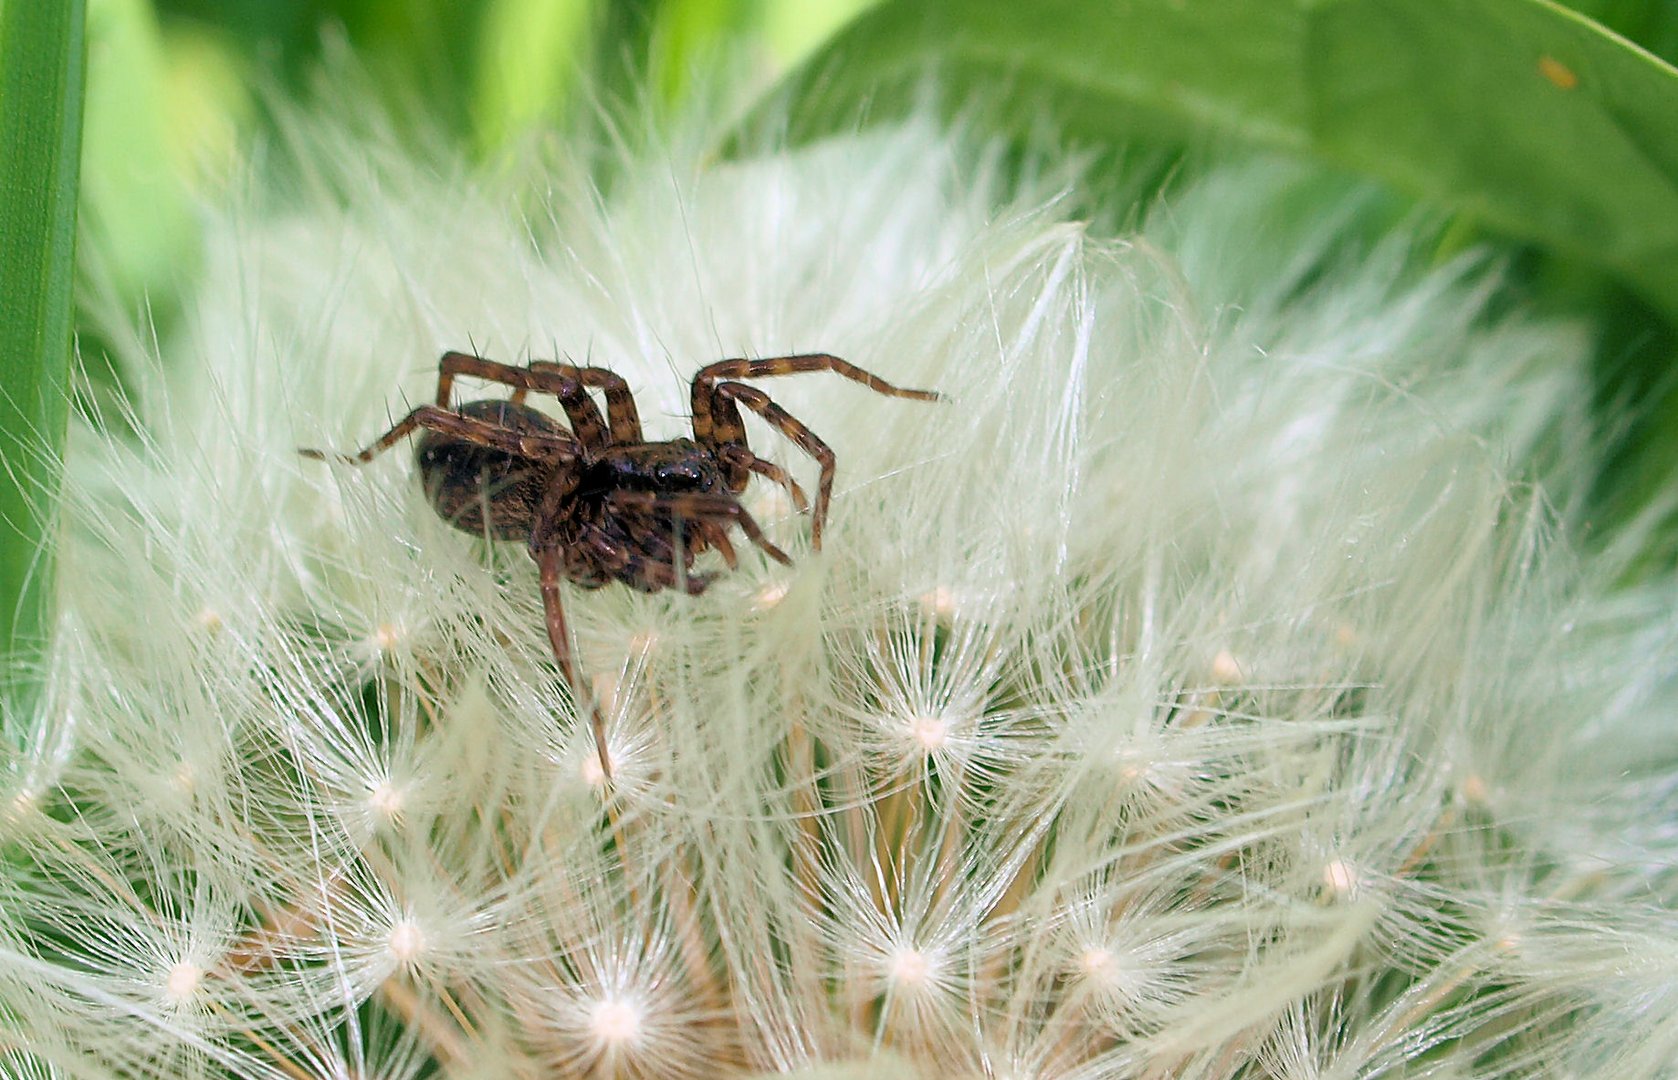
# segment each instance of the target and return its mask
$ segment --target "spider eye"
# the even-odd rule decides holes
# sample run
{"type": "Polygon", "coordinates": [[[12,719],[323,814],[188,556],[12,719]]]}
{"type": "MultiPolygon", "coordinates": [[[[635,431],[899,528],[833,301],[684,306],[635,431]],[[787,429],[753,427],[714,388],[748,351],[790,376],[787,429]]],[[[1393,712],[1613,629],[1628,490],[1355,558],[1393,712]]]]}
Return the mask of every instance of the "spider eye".
{"type": "Polygon", "coordinates": [[[654,479],[662,485],[680,486],[697,484],[701,478],[699,472],[693,465],[686,463],[658,465],[654,470],[654,479]]]}

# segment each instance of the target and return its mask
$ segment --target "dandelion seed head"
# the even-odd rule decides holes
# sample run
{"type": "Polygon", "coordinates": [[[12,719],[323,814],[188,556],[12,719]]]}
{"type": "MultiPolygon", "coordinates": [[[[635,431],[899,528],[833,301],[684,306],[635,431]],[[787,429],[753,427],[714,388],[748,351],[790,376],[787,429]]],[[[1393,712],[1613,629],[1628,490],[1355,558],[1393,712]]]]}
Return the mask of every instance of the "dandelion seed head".
{"type": "MultiPolygon", "coordinates": [[[[333,198],[274,221],[251,209],[210,228],[205,280],[166,359],[133,333],[140,447],[85,429],[65,465],[64,609],[54,688],[78,713],[74,738],[28,737],[38,770],[0,808],[54,837],[0,864],[0,971],[58,963],[14,922],[73,957],[41,981],[84,996],[50,1008],[95,1030],[94,1002],[143,993],[187,1009],[213,995],[225,1030],[131,1017],[130,1046],[164,1041],[197,1076],[208,1053],[229,1076],[293,1071],[251,1052],[258,1040],[311,1076],[458,1072],[462,1031],[490,1072],[704,1078],[721,1071],[793,1072],[847,1053],[921,1075],[1226,1075],[1306,1030],[1298,1062],[1394,1074],[1434,1064],[1431,1047],[1590,1061],[1580,1008],[1607,1013],[1615,982],[1556,944],[1597,918],[1675,903],[1671,817],[1670,598],[1605,597],[1565,546],[1565,515],[1592,476],[1582,333],[1506,311],[1485,268],[1412,259],[1413,238],[1367,244],[1364,193],[1335,193],[1296,226],[1313,179],[1277,162],[1217,167],[1178,186],[1124,238],[1066,217],[1076,176],[1019,182],[924,119],[809,146],[716,162],[702,140],[621,156],[609,186],[567,157],[530,176],[439,167],[296,125],[333,198]],[[760,475],[742,496],[796,557],[784,570],[741,542],[739,577],[702,597],[562,586],[580,686],[558,672],[528,551],[463,535],[430,511],[405,452],[360,468],[297,458],[297,445],[353,450],[435,389],[434,357],[445,349],[610,367],[632,386],[651,439],[687,436],[688,372],[708,359],[831,350],[899,385],[937,389],[955,403],[905,402],[813,374],[763,387],[834,446],[838,472],[822,557],[805,556],[808,519],[760,475]],[[1585,865],[1577,854],[1636,825],[1644,853],[1585,865]],[[1489,901],[1557,922],[1460,925],[1489,901]],[[594,743],[587,698],[606,711],[614,778],[607,783],[594,743]],[[1511,820],[1504,802],[1568,808],[1511,820]],[[1530,759],[1493,777],[1461,764],[1530,759]]],[[[1613,941],[1576,951],[1610,972],[1613,941]]]]}

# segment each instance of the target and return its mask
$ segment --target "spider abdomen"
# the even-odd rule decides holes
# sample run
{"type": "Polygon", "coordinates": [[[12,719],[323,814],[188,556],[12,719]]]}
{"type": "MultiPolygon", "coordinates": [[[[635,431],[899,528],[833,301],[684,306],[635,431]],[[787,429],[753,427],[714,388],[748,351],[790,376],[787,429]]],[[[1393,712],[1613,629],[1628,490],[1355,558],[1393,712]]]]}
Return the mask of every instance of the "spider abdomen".
{"type": "MultiPolygon", "coordinates": [[[[555,466],[549,462],[474,443],[428,429],[417,440],[416,459],[427,498],[440,517],[462,531],[499,540],[522,540],[530,536],[542,492],[554,478],[555,466]]],[[[545,414],[523,405],[501,400],[467,402],[455,410],[461,415],[519,433],[564,436],[565,430],[545,414]]]]}

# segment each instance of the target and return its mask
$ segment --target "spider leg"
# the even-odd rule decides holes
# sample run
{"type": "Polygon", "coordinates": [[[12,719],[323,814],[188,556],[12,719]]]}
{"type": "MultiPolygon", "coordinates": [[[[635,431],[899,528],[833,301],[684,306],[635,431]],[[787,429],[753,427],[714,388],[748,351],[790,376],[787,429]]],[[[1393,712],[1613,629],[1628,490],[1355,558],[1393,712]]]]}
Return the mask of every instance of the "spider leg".
{"type": "Polygon", "coordinates": [[[809,504],[803,490],[785,469],[752,453],[744,444],[742,432],[742,442],[726,442],[716,450],[718,458],[728,468],[742,468],[762,476],[785,489],[798,511],[808,512],[809,504]]]}
{"type": "Polygon", "coordinates": [[[685,574],[685,583],[678,580],[675,562],[679,556],[675,547],[667,538],[652,536],[643,537],[643,548],[635,551],[597,528],[588,528],[584,533],[579,546],[589,553],[581,558],[584,563],[599,567],[612,580],[619,581],[633,588],[649,593],[680,586],[690,595],[700,595],[713,579],[712,575],[685,574]]]}
{"type": "Polygon", "coordinates": [[[900,388],[863,369],[830,354],[801,354],[789,356],[754,359],[727,359],[707,365],[694,376],[691,386],[694,435],[700,443],[713,446],[730,441],[744,441],[714,436],[715,387],[718,380],[780,376],[799,373],[828,371],[860,383],[883,395],[930,401],[942,400],[941,394],[931,391],[900,388]]]}
{"type": "Polygon", "coordinates": [[[738,435],[730,441],[743,445],[745,437],[736,402],[750,408],[818,462],[819,474],[816,498],[812,515],[812,549],[819,551],[832,493],[836,459],[832,449],[805,425],[776,404],[759,389],[739,383],[727,382],[715,386],[713,398],[719,407],[718,412],[728,419],[722,430],[738,429],[738,435]]]}
{"type": "Polygon", "coordinates": [[[725,527],[714,522],[704,521],[695,523],[695,529],[700,532],[708,545],[717,550],[730,570],[738,569],[737,555],[731,542],[728,538],[725,527]]]}
{"type": "MultiPolygon", "coordinates": [[[[637,407],[627,384],[618,374],[608,369],[593,367],[582,367],[545,361],[532,361],[528,370],[540,374],[557,376],[574,380],[586,387],[603,390],[606,401],[606,410],[611,444],[629,444],[642,442],[643,435],[637,407]]],[[[520,392],[515,392],[514,400],[519,400],[520,392]]]]}
{"type": "Polygon", "coordinates": [[[512,387],[511,403],[521,404],[530,391],[551,394],[561,403],[577,439],[585,448],[596,449],[607,446],[607,426],[594,399],[589,395],[584,382],[572,375],[577,369],[564,365],[535,362],[528,367],[506,364],[463,353],[450,351],[440,360],[437,406],[449,409],[453,380],[458,376],[465,375],[512,387]]]}
{"type": "Polygon", "coordinates": [[[546,626],[551,648],[576,705],[581,706],[581,698],[587,694],[591,726],[600,766],[607,781],[612,779],[612,771],[607,742],[604,717],[597,702],[580,680],[574,660],[560,592],[560,584],[564,576],[563,551],[557,547],[549,547],[542,550],[537,556],[541,592],[546,619],[546,626]]]}
{"type": "Polygon", "coordinates": [[[335,454],[316,449],[298,448],[303,457],[319,460],[335,459],[352,464],[365,464],[416,430],[422,428],[439,432],[470,443],[525,458],[544,460],[559,456],[575,456],[578,447],[568,434],[553,435],[516,431],[432,405],[420,405],[369,446],[353,454],[335,454]]]}
{"type": "Polygon", "coordinates": [[[654,512],[680,518],[699,520],[725,518],[737,523],[750,539],[770,557],[783,564],[791,565],[790,557],[766,537],[752,516],[732,496],[706,493],[664,493],[617,490],[607,496],[609,502],[621,509],[654,512]]]}

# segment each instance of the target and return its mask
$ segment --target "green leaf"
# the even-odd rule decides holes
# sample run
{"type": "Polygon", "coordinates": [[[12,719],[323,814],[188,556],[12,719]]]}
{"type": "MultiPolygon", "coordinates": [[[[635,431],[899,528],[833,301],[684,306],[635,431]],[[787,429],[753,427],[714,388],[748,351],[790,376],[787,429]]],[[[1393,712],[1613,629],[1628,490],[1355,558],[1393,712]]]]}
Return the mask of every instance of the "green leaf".
{"type": "Polygon", "coordinates": [[[1678,312],[1678,71],[1565,8],[1535,0],[1349,0],[1325,7],[1311,25],[1307,46],[1314,141],[1332,158],[1475,214],[1496,228],[1614,270],[1673,318],[1678,312]]]}
{"type": "Polygon", "coordinates": [[[1003,122],[1024,132],[1044,120],[1078,141],[1108,146],[1141,139],[1193,144],[1218,135],[1316,155],[1327,162],[1350,166],[1461,211],[1517,238],[1582,257],[1623,277],[1671,318],[1678,314],[1678,71],[1585,18],[1546,0],[1008,0],[893,0],[863,15],[783,87],[794,136],[810,137],[852,125],[862,110],[891,113],[905,109],[933,71],[949,101],[960,104],[975,92],[990,98],[1003,122]]]}
{"type": "Polygon", "coordinates": [[[1640,45],[1669,62],[1678,61],[1678,6],[1667,0],[1568,0],[1566,5],[1640,45]]]}
{"type": "MultiPolygon", "coordinates": [[[[0,474],[0,647],[14,654],[40,648],[49,625],[50,543],[58,459],[66,433],[76,215],[85,59],[83,0],[9,1],[0,8],[0,196],[0,457],[6,466],[0,474]]],[[[12,692],[23,700],[33,684],[14,664],[12,692]]]]}

